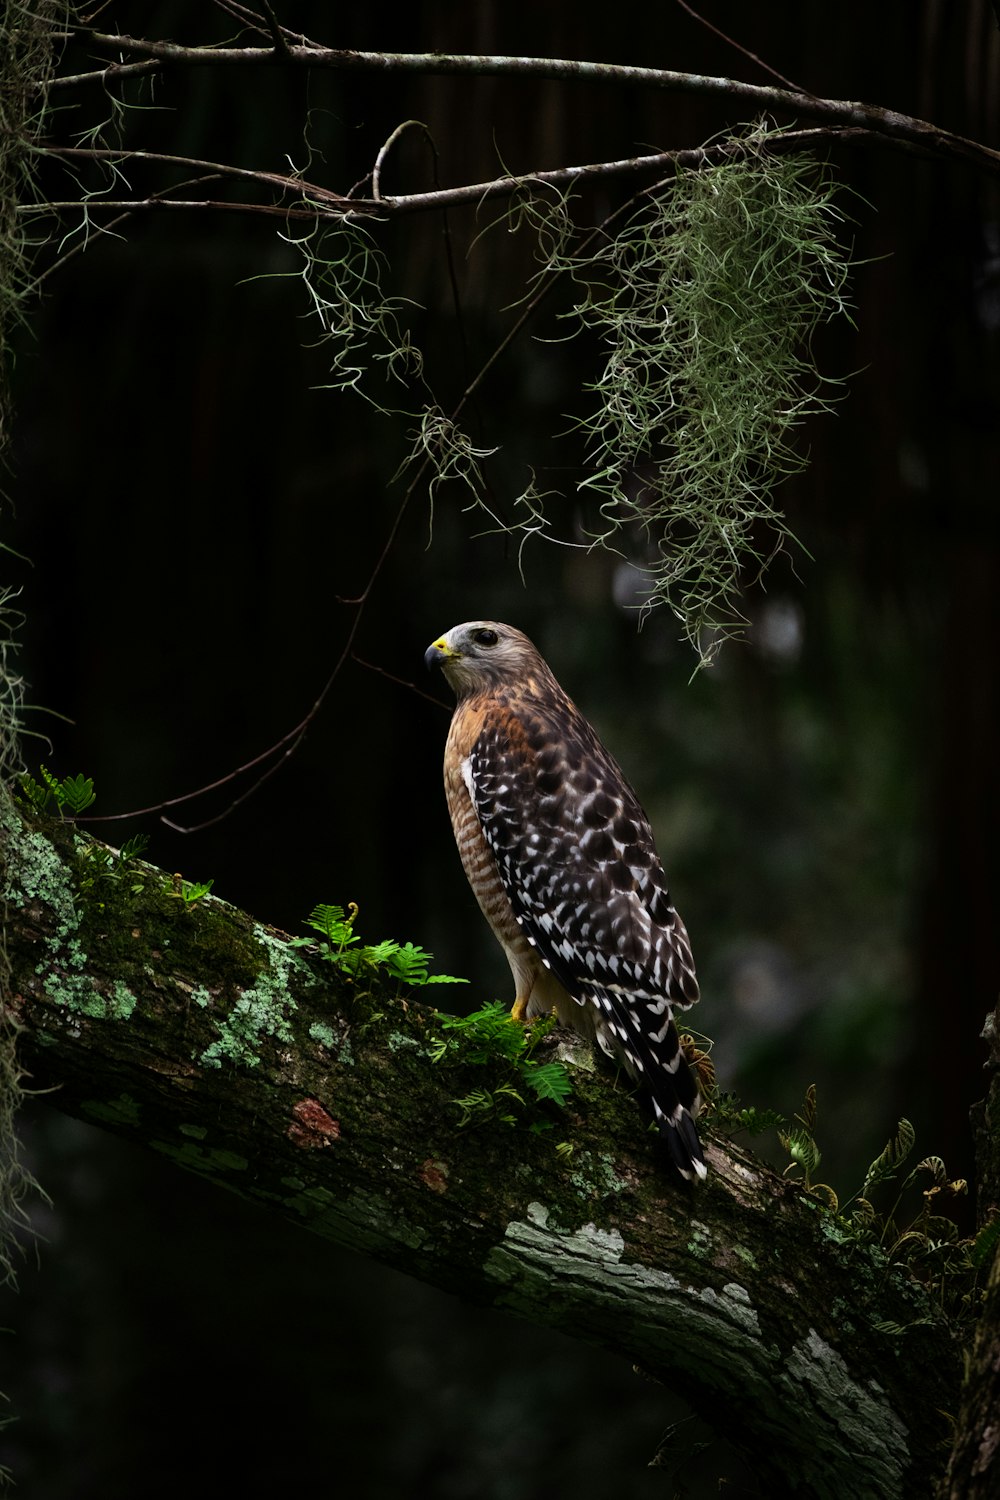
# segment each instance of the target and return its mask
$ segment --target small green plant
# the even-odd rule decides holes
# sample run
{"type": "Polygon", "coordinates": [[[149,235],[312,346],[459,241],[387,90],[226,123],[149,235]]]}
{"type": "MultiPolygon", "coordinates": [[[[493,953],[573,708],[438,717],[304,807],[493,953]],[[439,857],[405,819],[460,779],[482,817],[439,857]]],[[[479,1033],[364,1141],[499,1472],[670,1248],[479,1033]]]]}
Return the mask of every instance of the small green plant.
{"type": "MultiPolygon", "coordinates": [[[[468,1016],[458,1017],[438,1013],[437,1020],[443,1034],[434,1040],[429,1053],[435,1064],[449,1059],[476,1067],[490,1067],[500,1081],[478,1087],[451,1102],[460,1110],[459,1127],[493,1121],[512,1127],[531,1102],[548,1101],[562,1107],[572,1091],[572,1083],[565,1066],[558,1062],[540,1062],[536,1055],[541,1043],[555,1025],[554,1017],[544,1018],[527,1027],[513,1021],[506,1007],[494,1000],[468,1016]]],[[[535,1134],[551,1128],[551,1120],[535,1120],[529,1127],[535,1134]]]]}
{"type": "Polygon", "coordinates": [[[906,1118],[900,1120],[896,1133],[868,1169],[862,1191],[853,1199],[852,1222],[870,1233],[875,1233],[892,1258],[909,1261],[913,1252],[924,1254],[932,1245],[959,1244],[957,1227],[951,1219],[939,1212],[940,1208],[967,1191],[965,1179],[950,1179],[943,1160],[937,1156],[925,1156],[900,1182],[892,1207],[880,1214],[872,1202],[872,1191],[883,1184],[897,1181],[900,1169],[915,1145],[915,1130],[906,1118]],[[905,1195],[922,1179],[929,1184],[922,1189],[923,1204],[919,1212],[907,1223],[900,1223],[900,1211],[905,1195]]]}
{"type": "Polygon", "coordinates": [[[836,1193],[828,1184],[813,1182],[813,1176],[822,1158],[815,1136],[815,1130],[818,1113],[818,1102],[816,1084],[811,1084],[807,1089],[802,1111],[794,1117],[798,1123],[786,1129],[778,1129],[778,1140],[792,1159],[785,1171],[786,1176],[798,1171],[802,1174],[801,1180],[805,1191],[818,1198],[836,1213],[840,1202],[836,1193]]]}
{"type": "Polygon", "coordinates": [[[183,902],[185,909],[191,909],[209,893],[214,883],[214,878],[204,882],[190,882],[182,878],[178,873],[164,880],[164,892],[168,897],[179,899],[183,902]]]}
{"type": "Polygon", "coordinates": [[[460,1110],[459,1128],[464,1128],[475,1122],[481,1122],[488,1117],[494,1117],[501,1124],[512,1127],[516,1122],[515,1106],[524,1107],[524,1099],[511,1084],[501,1084],[492,1091],[484,1088],[474,1089],[464,1096],[455,1099],[451,1102],[460,1110]]]}
{"type": "Polygon", "coordinates": [[[988,1268],[1000,1245],[1000,1215],[988,1221],[978,1232],[970,1249],[970,1261],[977,1272],[988,1268]]]}
{"type": "Polygon", "coordinates": [[[61,779],[54,776],[43,764],[39,768],[40,782],[25,772],[20,778],[20,790],[26,801],[39,812],[48,812],[54,807],[60,817],[79,815],[96,800],[92,778],[86,778],[81,774],[61,779]]]}
{"type": "Polygon", "coordinates": [[[315,906],[305,923],[321,935],[321,941],[304,937],[291,939],[291,946],[317,948],[321,958],[332,963],[347,977],[357,981],[367,973],[382,972],[385,976],[409,987],[420,987],[432,984],[460,984],[468,981],[454,976],[430,974],[429,965],[433,955],[415,944],[386,940],[373,945],[363,945],[354,929],[359,910],[355,903],[349,903],[347,910],[338,905],[322,904],[315,906]]]}
{"type": "MultiPolygon", "coordinates": [[[[776,1127],[780,1143],[791,1159],[784,1175],[795,1176],[806,1193],[829,1210],[835,1231],[845,1242],[877,1247],[884,1253],[886,1272],[891,1265],[903,1266],[957,1325],[977,1314],[984,1294],[980,1283],[1000,1244],[1000,1215],[982,1226],[974,1238],[965,1238],[948,1211],[952,1203],[968,1190],[964,1179],[951,1179],[940,1156],[926,1156],[901,1178],[901,1172],[915,1145],[915,1129],[907,1119],[901,1119],[893,1136],[868,1168],[860,1191],[841,1204],[832,1186],[812,1180],[822,1156],[815,1134],[818,1114],[817,1089],[810,1085],[802,1108],[791,1125],[775,1111],[743,1107],[733,1094],[714,1093],[710,1098],[714,1125],[731,1134],[743,1129],[754,1135],[776,1127]],[[891,1183],[897,1184],[895,1196],[887,1209],[878,1207],[879,1190],[891,1183]],[[921,1188],[921,1204],[914,1208],[914,1192],[921,1188]]],[[[902,1325],[884,1323],[880,1331],[894,1336],[907,1331],[902,1325]]]]}
{"type": "Polygon", "coordinates": [[[744,1131],[752,1137],[770,1130],[778,1130],[787,1126],[787,1120],[779,1111],[743,1105],[734,1093],[719,1092],[710,1096],[712,1124],[729,1136],[744,1131]]]}
{"type": "MultiPolygon", "coordinates": [[[[130,868],[131,862],[144,852],[149,843],[148,835],[140,833],[127,840],[118,851],[101,844],[91,844],[82,853],[85,871],[79,882],[81,892],[91,890],[99,879],[124,880],[135,872],[130,868]]],[[[141,889],[141,881],[135,881],[130,888],[133,894],[141,889]]]]}
{"type": "MultiPolygon", "coordinates": [[[[822,1157],[814,1135],[818,1112],[816,1085],[811,1085],[794,1127],[779,1130],[779,1140],[792,1159],[785,1175],[799,1171],[803,1188],[834,1214],[846,1241],[879,1246],[886,1258],[886,1269],[892,1265],[904,1267],[956,1323],[976,1312],[984,1294],[978,1282],[1000,1239],[1000,1218],[983,1225],[975,1238],[964,1237],[946,1209],[968,1189],[964,1179],[951,1179],[940,1156],[925,1156],[904,1176],[900,1174],[915,1145],[915,1131],[909,1120],[901,1119],[893,1136],[867,1169],[861,1191],[841,1205],[833,1188],[812,1179],[822,1157]],[[877,1207],[878,1190],[891,1183],[897,1184],[894,1198],[886,1209],[877,1207]],[[913,1194],[920,1187],[921,1205],[913,1210],[913,1194]]],[[[894,1323],[884,1323],[881,1332],[900,1336],[907,1328],[894,1323]]]]}
{"type": "MultiPolygon", "coordinates": [[[[862,1192],[854,1201],[851,1222],[856,1238],[877,1240],[892,1264],[902,1265],[925,1286],[936,1302],[957,1324],[978,1310],[983,1294],[978,1275],[986,1263],[989,1245],[997,1229],[996,1223],[985,1226],[974,1239],[962,1236],[956,1223],[943,1209],[968,1189],[964,1179],[951,1180],[940,1156],[926,1156],[902,1179],[889,1210],[880,1213],[868,1195],[878,1185],[897,1180],[899,1169],[914,1146],[915,1136],[911,1123],[904,1119],[880,1156],[870,1165],[862,1192]],[[903,1210],[904,1200],[921,1181],[921,1205],[915,1215],[903,1210]]],[[[891,1334],[905,1333],[905,1327],[885,1323],[880,1331],[891,1334]]]]}

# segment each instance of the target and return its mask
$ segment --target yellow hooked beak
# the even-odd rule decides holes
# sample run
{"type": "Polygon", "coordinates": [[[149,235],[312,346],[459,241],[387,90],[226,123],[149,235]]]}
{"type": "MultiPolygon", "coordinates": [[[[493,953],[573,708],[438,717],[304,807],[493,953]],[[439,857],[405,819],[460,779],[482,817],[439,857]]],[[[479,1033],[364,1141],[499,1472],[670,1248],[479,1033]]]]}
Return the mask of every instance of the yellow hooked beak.
{"type": "Polygon", "coordinates": [[[427,648],[424,656],[425,666],[429,669],[457,659],[461,657],[461,652],[449,645],[445,636],[441,636],[427,648]]]}

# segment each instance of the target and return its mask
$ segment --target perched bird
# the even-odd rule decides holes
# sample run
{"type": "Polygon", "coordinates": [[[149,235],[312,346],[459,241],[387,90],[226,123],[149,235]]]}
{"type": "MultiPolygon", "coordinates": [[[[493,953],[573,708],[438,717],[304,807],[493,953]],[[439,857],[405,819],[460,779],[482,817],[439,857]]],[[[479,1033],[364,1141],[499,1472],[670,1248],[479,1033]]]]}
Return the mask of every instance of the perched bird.
{"type": "Polygon", "coordinates": [[[447,801],[462,862],[479,904],[507,957],[515,983],[514,1019],[525,1021],[554,1010],[560,1022],[598,1043],[647,1089],[671,1159],[684,1178],[704,1178],[706,1170],[694,1121],[701,1097],[681,1048],[672,1014],[697,1002],[699,992],[686,928],[672,904],[648,819],[622,772],[526,636],[505,623],[478,620],[453,627],[427,648],[426,665],[439,666],[458,697],[445,749],[444,772],[447,801]]]}

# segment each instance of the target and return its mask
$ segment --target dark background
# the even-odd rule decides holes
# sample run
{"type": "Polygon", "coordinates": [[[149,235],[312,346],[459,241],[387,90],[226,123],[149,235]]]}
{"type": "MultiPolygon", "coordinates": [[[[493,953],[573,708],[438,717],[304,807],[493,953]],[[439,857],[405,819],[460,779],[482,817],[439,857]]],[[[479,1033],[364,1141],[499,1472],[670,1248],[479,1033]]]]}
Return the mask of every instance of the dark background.
{"type": "MultiPolygon", "coordinates": [[[[812,464],[779,495],[802,546],[748,595],[749,638],[700,675],[665,611],[637,633],[615,558],[534,544],[525,553],[485,529],[457,488],[412,503],[363,612],[356,661],[347,662],[293,758],[220,823],[183,835],[150,818],[91,826],[114,843],[144,828],[151,859],[294,933],[315,902],[359,902],[361,935],[422,942],[446,971],[471,977],[469,1005],[509,992],[509,977],[460,873],[439,783],[447,710],[428,701],[420,659],[429,640],[464,618],[506,618],[528,630],[623,763],[651,814],[676,900],[691,931],[705,996],[695,1021],[715,1040],[719,1077],[751,1103],[794,1113],[809,1082],[819,1086],[822,1176],[847,1198],[903,1113],[954,1174],[972,1174],[967,1108],[982,1093],[980,1025],[996,999],[997,457],[1000,226],[997,186],[968,169],[866,144],[832,151],[854,242],[853,317],[817,341],[823,373],[851,377],[832,415],[811,420],[800,435],[812,464]]],[[[32,700],[71,722],[29,714],[28,764],[94,776],[104,815],[154,805],[214,781],[280,739],[315,702],[340,652],[403,495],[393,478],[413,422],[332,390],[295,257],[269,218],[152,214],[92,243],[48,280],[17,345],[9,542],[25,555],[23,665],[32,700]]],[[[653,1496],[671,1492],[662,1472],[644,1469],[678,1407],[616,1360],[440,1295],[301,1234],[37,1103],[24,1113],[26,1154],[54,1203],[36,1210],[42,1241],[1,1313],[0,1382],[17,1420],[0,1437],[23,1494],[45,1500],[173,1495],[183,1486],[263,1495],[343,1482],[361,1496],[653,1496]]],[[[415,117],[434,133],[443,185],[700,143],[747,116],[708,99],[577,83],[207,70],[166,75],[127,125],[128,143],[277,171],[314,153],[307,175],[338,191],[363,178],[393,127],[415,117]]],[[[710,19],[812,93],[888,105],[997,146],[999,47],[989,6],[888,3],[710,8],[710,19]]],[[[329,46],[569,56],[771,81],[676,6],[426,5],[353,11],[283,0],[280,18],[329,46]]],[[[516,316],[531,247],[473,209],[448,215],[462,315],[456,320],[441,220],[424,216],[387,225],[381,237],[438,399],[447,410],[516,316]]],[[[486,466],[494,504],[508,509],[530,466],[566,496],[553,513],[571,536],[584,450],[568,430],[597,350],[559,344],[558,302],[506,354],[469,415],[473,440],[502,452],[486,466]]],[[[98,25],[197,44],[234,33],[208,5],[112,6],[98,25]]],[[[386,167],[386,192],[431,186],[427,152],[408,137],[386,167]]],[[[51,127],[62,141],[94,121],[94,92],[79,91],[51,127]]],[[[233,787],[174,813],[197,824],[227,807],[233,787]]],[[[584,194],[581,222],[604,216],[624,187],[584,194]]],[[[706,1494],[734,1462],[718,1446],[701,1459],[706,1494]]]]}

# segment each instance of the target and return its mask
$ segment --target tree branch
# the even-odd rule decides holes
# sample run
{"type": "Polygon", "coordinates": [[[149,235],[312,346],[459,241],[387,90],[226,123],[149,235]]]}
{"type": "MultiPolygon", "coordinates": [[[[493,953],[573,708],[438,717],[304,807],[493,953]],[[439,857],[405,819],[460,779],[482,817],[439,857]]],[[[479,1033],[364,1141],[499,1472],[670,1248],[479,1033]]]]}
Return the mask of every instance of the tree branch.
{"type": "MultiPolygon", "coordinates": [[[[501,177],[477,183],[410,194],[372,196],[368,198],[333,192],[301,178],[160,153],[99,148],[32,148],[38,154],[70,159],[103,161],[153,161],[181,167],[205,168],[210,176],[233,176],[303,200],[302,208],[280,202],[258,203],[213,199],[170,198],[171,187],[143,197],[120,199],[102,195],[21,205],[17,211],[25,216],[72,211],[128,213],[156,209],[213,210],[264,214],[294,220],[340,220],[358,217],[388,219],[397,215],[439,210],[506,197],[525,189],[570,187],[589,179],[649,175],[686,168],[695,169],[712,163],[743,160],[759,147],[749,140],[720,142],[715,145],[501,177]]],[[[850,143],[878,139],[865,130],[820,128],[771,134],[766,149],[773,154],[808,150],[836,143],[850,143]]],[[[909,144],[903,148],[918,152],[921,148],[909,144]]]]}
{"type": "Polygon", "coordinates": [[[133,860],[120,875],[102,874],[96,845],[67,825],[36,818],[1,804],[11,978],[10,1019],[20,1030],[21,1059],[59,1107],[118,1132],[312,1230],[434,1284],[621,1352],[682,1393],[765,1471],[762,1477],[784,1494],[891,1497],[928,1494],[940,1465],[943,1418],[957,1387],[957,1353],[945,1321],[928,1306],[922,1290],[875,1249],[852,1242],[832,1215],[758,1162],[706,1131],[710,1180],[693,1195],[667,1181],[637,1102],[594,1066],[588,1049],[570,1052],[575,1094],[547,1133],[492,1120],[477,1130],[458,1130],[453,1100],[476,1083],[495,1086],[494,1068],[456,1055],[435,1064],[430,1050],[441,1029],[432,1009],[371,982],[355,986],[276,932],[211,896],[189,902],[176,878],[133,860]],[[887,1321],[912,1326],[900,1337],[882,1331],[887,1321]]]}
{"type": "Polygon", "coordinates": [[[274,47],[185,47],[175,43],[83,30],[76,34],[91,46],[141,57],[139,63],[111,63],[104,69],[52,79],[51,89],[98,81],[105,87],[116,79],[167,67],[288,66],[397,74],[528,77],[566,81],[585,81],[708,95],[751,105],[755,110],[778,112],[871,131],[891,141],[920,146],[934,155],[960,159],[992,174],[1000,170],[1000,153],[921,119],[878,106],[852,101],[821,99],[807,93],[724,78],[666,70],[563,59],[527,57],[355,51],[289,43],[279,54],[274,47]]]}

